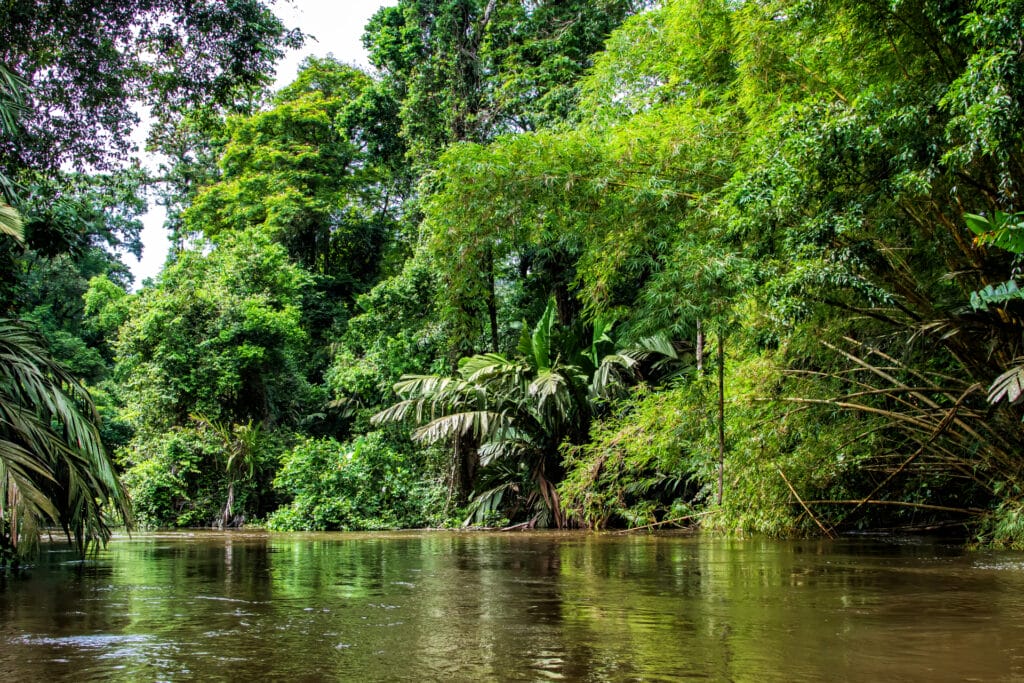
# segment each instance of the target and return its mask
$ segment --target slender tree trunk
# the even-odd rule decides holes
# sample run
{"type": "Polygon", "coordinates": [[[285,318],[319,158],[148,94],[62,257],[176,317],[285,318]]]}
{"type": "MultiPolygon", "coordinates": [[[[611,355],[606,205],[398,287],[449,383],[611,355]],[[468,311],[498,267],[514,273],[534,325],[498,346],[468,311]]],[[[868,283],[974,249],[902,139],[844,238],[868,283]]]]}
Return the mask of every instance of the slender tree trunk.
{"type": "Polygon", "coordinates": [[[696,367],[699,376],[703,376],[704,372],[704,353],[705,339],[701,321],[698,319],[696,323],[696,333],[695,356],[696,367]]]}
{"type": "Polygon", "coordinates": [[[476,473],[479,463],[479,457],[475,441],[470,437],[459,435],[454,438],[454,450],[453,485],[457,505],[464,505],[469,499],[474,487],[476,473]]]}
{"type": "Polygon", "coordinates": [[[718,475],[717,502],[720,506],[723,501],[724,479],[725,437],[724,390],[724,349],[725,339],[723,333],[719,331],[718,336],[717,359],[718,399],[718,475]]]}
{"type": "Polygon", "coordinates": [[[222,517],[220,526],[221,530],[227,528],[232,515],[235,496],[234,491],[235,482],[232,480],[229,484],[227,494],[227,498],[225,506],[222,512],[222,517]]]}
{"type": "Polygon", "coordinates": [[[497,308],[494,267],[493,251],[489,248],[487,250],[485,267],[487,268],[488,289],[487,304],[489,319],[492,352],[496,354],[499,353],[499,339],[497,315],[497,308]]]}

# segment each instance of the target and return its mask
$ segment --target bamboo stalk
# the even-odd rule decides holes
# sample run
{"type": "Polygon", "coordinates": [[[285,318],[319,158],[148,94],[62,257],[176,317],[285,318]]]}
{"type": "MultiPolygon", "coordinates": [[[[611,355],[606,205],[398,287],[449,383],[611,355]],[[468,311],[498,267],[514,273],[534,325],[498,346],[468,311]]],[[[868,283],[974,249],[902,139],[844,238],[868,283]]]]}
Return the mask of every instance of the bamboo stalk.
{"type": "MultiPolygon", "coordinates": [[[[863,499],[865,502],[871,499],[912,462],[921,455],[931,442],[935,440],[940,434],[946,430],[956,417],[958,409],[966,398],[981,386],[975,383],[964,392],[924,443],[898,468],[877,485],[874,490],[863,499]]],[[[844,522],[858,512],[863,504],[857,506],[844,518],[844,522]]]]}
{"type": "Polygon", "coordinates": [[[813,513],[796,491],[782,470],[778,468],[778,472],[789,489],[810,517],[828,538],[835,538],[834,532],[830,529],[826,528],[813,513]]]}
{"type": "MultiPolygon", "coordinates": [[[[823,341],[823,345],[841,354],[856,363],[861,365],[894,384],[903,387],[907,387],[889,374],[875,371],[874,366],[859,358],[823,341]]],[[[896,365],[900,365],[895,359],[872,347],[867,347],[862,343],[850,337],[844,337],[845,340],[861,348],[866,348],[870,353],[875,354],[896,365]]],[[[994,446],[990,440],[983,439],[974,429],[958,418],[954,423],[971,437],[994,446]]],[[[919,392],[912,392],[913,396],[935,409],[940,409],[939,405],[919,392]]],[[[921,374],[910,368],[904,368],[905,371],[922,380],[926,380],[921,374]]]]}
{"type": "MultiPolygon", "coordinates": [[[[875,500],[868,500],[863,504],[870,505],[883,505],[905,507],[938,511],[953,512],[972,515],[984,514],[986,510],[979,508],[958,508],[928,504],[899,501],[875,500]]],[[[853,500],[814,500],[806,501],[806,505],[858,505],[865,501],[861,499],[853,500]]]]}

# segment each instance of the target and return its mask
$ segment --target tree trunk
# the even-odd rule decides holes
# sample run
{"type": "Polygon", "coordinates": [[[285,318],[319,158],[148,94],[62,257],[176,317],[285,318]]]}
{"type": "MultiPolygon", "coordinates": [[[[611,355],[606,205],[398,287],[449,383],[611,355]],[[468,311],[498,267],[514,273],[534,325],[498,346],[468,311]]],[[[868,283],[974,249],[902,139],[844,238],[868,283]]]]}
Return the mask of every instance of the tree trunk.
{"type": "Polygon", "coordinates": [[[499,339],[497,315],[497,308],[493,252],[489,246],[486,253],[486,260],[488,293],[487,298],[487,304],[490,328],[491,346],[492,353],[499,354],[499,339]]]}
{"type": "Polygon", "coordinates": [[[479,463],[479,456],[475,440],[470,436],[460,435],[455,437],[454,441],[452,474],[453,478],[452,485],[457,505],[461,506],[467,503],[475,485],[475,478],[479,463]]]}
{"type": "Polygon", "coordinates": [[[698,376],[703,376],[704,370],[704,353],[705,339],[701,321],[698,319],[696,323],[695,359],[698,376]]]}
{"type": "Polygon", "coordinates": [[[227,528],[232,516],[235,495],[234,490],[235,482],[231,481],[228,487],[226,504],[222,512],[222,517],[220,526],[221,530],[227,528]]]}
{"type": "Polygon", "coordinates": [[[725,444],[724,387],[724,347],[725,341],[723,333],[719,331],[718,336],[717,363],[718,395],[718,471],[717,504],[721,505],[723,501],[725,444]]]}

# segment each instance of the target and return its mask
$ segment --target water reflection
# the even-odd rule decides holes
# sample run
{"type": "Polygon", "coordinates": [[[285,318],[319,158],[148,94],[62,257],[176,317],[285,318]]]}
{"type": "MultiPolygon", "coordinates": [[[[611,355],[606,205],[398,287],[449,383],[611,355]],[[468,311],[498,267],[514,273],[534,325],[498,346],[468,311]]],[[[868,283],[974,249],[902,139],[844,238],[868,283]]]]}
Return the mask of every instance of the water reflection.
{"type": "Polygon", "coordinates": [[[399,533],[395,534],[282,535],[197,533],[161,534],[118,540],[96,558],[82,563],[57,548],[50,549],[28,578],[0,577],[0,679],[9,680],[335,679],[340,680],[807,680],[1016,680],[1024,676],[1024,629],[1019,619],[1024,602],[1024,557],[1012,554],[964,555],[956,546],[854,540],[786,543],[651,535],[399,533]]]}

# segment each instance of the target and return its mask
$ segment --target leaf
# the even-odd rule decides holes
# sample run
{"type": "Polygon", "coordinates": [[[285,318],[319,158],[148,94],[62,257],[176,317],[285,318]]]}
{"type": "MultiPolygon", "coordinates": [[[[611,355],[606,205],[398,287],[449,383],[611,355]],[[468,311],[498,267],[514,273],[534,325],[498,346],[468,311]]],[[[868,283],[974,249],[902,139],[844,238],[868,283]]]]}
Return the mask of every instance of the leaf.
{"type": "Polygon", "coordinates": [[[478,411],[460,412],[441,416],[431,421],[414,432],[412,438],[416,441],[433,444],[445,441],[453,437],[471,434],[479,441],[486,440],[508,425],[508,419],[502,414],[484,410],[478,411]]]}
{"type": "Polygon", "coordinates": [[[1017,403],[1024,394],[1024,363],[1008,370],[994,380],[989,390],[988,399],[989,403],[996,404],[1005,398],[1011,403],[1017,403]]]}
{"type": "Polygon", "coordinates": [[[982,289],[971,293],[970,300],[971,305],[974,310],[982,310],[991,304],[1000,304],[1011,300],[1020,299],[1024,299],[1024,292],[1021,292],[1015,280],[1010,280],[996,285],[989,285],[982,289]]]}
{"type": "Polygon", "coordinates": [[[532,343],[533,359],[538,370],[545,370],[551,368],[551,339],[554,322],[554,314],[555,304],[553,299],[549,299],[546,307],[532,334],[532,343]]]}
{"type": "Polygon", "coordinates": [[[24,235],[22,219],[18,211],[6,203],[0,202],[0,234],[5,234],[15,239],[20,245],[24,240],[24,235]]]}
{"type": "Polygon", "coordinates": [[[990,221],[984,216],[976,214],[964,214],[964,221],[968,228],[976,235],[981,236],[989,232],[992,228],[990,221]]]}

